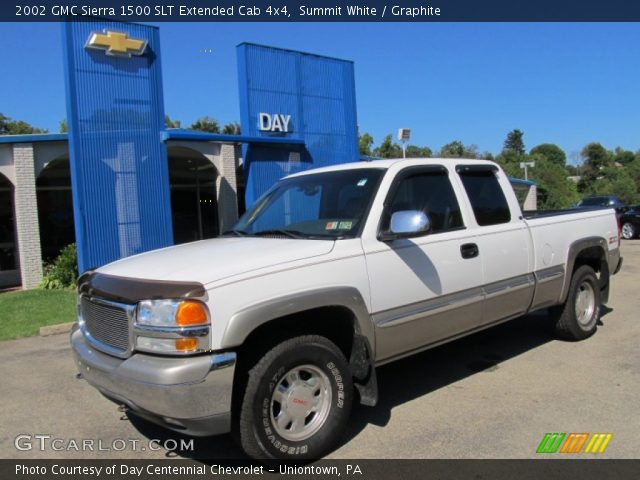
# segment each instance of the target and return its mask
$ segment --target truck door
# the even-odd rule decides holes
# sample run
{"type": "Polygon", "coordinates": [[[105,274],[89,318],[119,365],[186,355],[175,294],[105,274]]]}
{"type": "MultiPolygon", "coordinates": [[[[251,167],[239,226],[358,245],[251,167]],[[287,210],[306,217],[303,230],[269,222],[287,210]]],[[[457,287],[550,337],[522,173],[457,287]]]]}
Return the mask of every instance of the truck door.
{"type": "Polygon", "coordinates": [[[378,233],[388,230],[391,214],[396,211],[419,210],[428,214],[432,228],[427,234],[416,238],[382,241],[377,235],[364,235],[362,239],[370,283],[373,318],[376,326],[376,357],[379,362],[442,340],[480,325],[482,321],[482,266],[480,258],[471,251],[476,241],[466,224],[467,213],[461,210],[456,191],[461,187],[453,185],[449,177],[456,173],[441,166],[412,166],[400,171],[396,176],[384,201],[384,208],[378,226],[378,233]]]}
{"type": "Polygon", "coordinates": [[[479,258],[482,263],[485,300],[483,323],[487,324],[524,314],[530,305],[535,287],[534,277],[531,273],[530,254],[532,247],[528,229],[521,216],[515,195],[511,194],[511,187],[504,173],[492,165],[457,165],[456,170],[473,211],[473,219],[479,258]]]}

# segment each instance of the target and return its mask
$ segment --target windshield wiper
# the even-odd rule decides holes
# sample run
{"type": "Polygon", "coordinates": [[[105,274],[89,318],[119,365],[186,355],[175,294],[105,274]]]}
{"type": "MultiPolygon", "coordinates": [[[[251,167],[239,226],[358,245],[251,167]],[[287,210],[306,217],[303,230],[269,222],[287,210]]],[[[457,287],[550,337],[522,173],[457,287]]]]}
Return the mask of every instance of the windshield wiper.
{"type": "Polygon", "coordinates": [[[282,235],[291,238],[297,239],[304,238],[304,234],[298,231],[285,229],[270,229],[266,230],[255,232],[251,235],[256,236],[278,235],[282,235]]]}
{"type": "Polygon", "coordinates": [[[241,237],[247,236],[248,234],[249,233],[243,230],[233,229],[232,230],[228,230],[224,232],[223,231],[223,235],[233,235],[241,237]]]}

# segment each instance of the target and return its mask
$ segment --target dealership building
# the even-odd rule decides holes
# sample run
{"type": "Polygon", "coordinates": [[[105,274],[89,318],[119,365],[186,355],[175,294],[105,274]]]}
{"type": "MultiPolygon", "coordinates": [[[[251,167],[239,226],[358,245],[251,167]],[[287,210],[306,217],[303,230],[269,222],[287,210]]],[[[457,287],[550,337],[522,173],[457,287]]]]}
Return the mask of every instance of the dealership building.
{"type": "Polygon", "coordinates": [[[232,226],[238,215],[236,171],[242,157],[245,181],[244,199],[249,206],[280,177],[309,168],[359,160],[353,62],[345,60],[252,44],[240,44],[237,49],[241,135],[226,135],[165,128],[159,34],[157,27],[97,19],[90,21],[63,24],[63,42],[68,134],[0,136],[0,287],[15,285],[33,289],[42,280],[42,262],[53,259],[66,244],[77,242],[79,268],[81,272],[133,254],[179,243],[214,237],[232,226]]]}
{"type": "MultiPolygon", "coordinates": [[[[63,24],[63,42],[68,134],[0,136],[0,288],[11,286],[36,287],[43,277],[43,261],[53,260],[64,246],[76,242],[80,273],[143,251],[216,236],[230,227],[238,217],[237,174],[241,162],[245,184],[244,201],[249,206],[282,176],[310,168],[359,160],[354,73],[354,62],[318,55],[246,43],[237,46],[241,135],[226,135],[165,128],[159,34],[157,27],[97,19],[89,21],[63,24]]],[[[530,182],[515,182],[529,203],[535,209],[535,190],[530,182]]]]}

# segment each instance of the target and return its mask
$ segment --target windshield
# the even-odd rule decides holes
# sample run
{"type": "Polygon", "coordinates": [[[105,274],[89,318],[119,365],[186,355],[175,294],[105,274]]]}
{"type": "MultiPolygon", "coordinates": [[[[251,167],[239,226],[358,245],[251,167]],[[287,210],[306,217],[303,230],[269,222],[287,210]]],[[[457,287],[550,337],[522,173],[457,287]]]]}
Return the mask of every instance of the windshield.
{"type": "Polygon", "coordinates": [[[270,235],[297,238],[316,238],[325,239],[352,238],[358,236],[370,204],[384,170],[374,168],[346,170],[305,175],[283,180],[277,184],[254,204],[239,220],[230,233],[238,235],[270,235]]]}

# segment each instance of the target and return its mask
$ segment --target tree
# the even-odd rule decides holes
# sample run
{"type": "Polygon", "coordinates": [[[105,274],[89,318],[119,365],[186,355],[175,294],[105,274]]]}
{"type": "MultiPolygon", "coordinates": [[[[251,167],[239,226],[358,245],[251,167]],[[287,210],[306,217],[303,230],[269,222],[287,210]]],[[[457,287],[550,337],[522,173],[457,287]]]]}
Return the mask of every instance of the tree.
{"type": "Polygon", "coordinates": [[[506,139],[504,143],[504,150],[508,150],[512,151],[521,156],[525,155],[525,146],[523,141],[523,137],[524,133],[519,129],[515,129],[508,133],[506,139]]]}
{"type": "Polygon", "coordinates": [[[62,133],[67,133],[68,131],[68,126],[66,118],[64,119],[62,119],[59,123],[59,132],[62,133]]]}
{"type": "Polygon", "coordinates": [[[523,175],[523,171],[520,166],[520,162],[524,161],[526,158],[519,155],[514,151],[512,150],[504,150],[496,156],[495,161],[504,169],[508,176],[517,178],[521,178],[523,175]]]}
{"type": "Polygon", "coordinates": [[[605,149],[601,144],[594,142],[584,147],[581,153],[583,160],[581,178],[578,184],[578,188],[580,192],[593,191],[593,186],[598,178],[602,176],[604,169],[614,164],[610,152],[605,149]]]}
{"type": "Polygon", "coordinates": [[[414,145],[408,145],[406,148],[406,158],[431,158],[433,151],[428,147],[421,147],[414,145]]]}
{"type": "Polygon", "coordinates": [[[455,140],[443,146],[439,152],[438,156],[442,158],[469,158],[474,159],[480,157],[476,145],[471,145],[465,146],[460,140],[455,140]]]}
{"type": "Polygon", "coordinates": [[[165,127],[168,128],[181,128],[181,121],[179,120],[172,120],[168,114],[165,114],[165,127]]]}
{"type": "Polygon", "coordinates": [[[200,117],[200,118],[190,125],[189,129],[194,130],[211,133],[220,133],[220,128],[219,124],[217,120],[209,116],[200,117]]]}
{"type": "Polygon", "coordinates": [[[12,135],[29,134],[48,133],[48,129],[42,129],[35,127],[24,121],[20,120],[14,120],[0,113],[0,135],[12,135]]]}
{"type": "Polygon", "coordinates": [[[627,165],[635,160],[636,156],[632,151],[625,150],[619,146],[614,150],[613,157],[613,161],[623,166],[627,165]]]}
{"type": "Polygon", "coordinates": [[[564,167],[566,163],[566,155],[564,151],[559,147],[555,144],[545,143],[546,144],[541,144],[534,147],[530,150],[530,155],[533,156],[535,155],[543,157],[551,162],[564,167]]]}
{"type": "Polygon", "coordinates": [[[397,144],[392,142],[392,135],[388,134],[384,139],[380,146],[376,148],[373,152],[375,156],[382,158],[402,158],[402,151],[401,147],[397,144]]]}
{"type": "Polygon", "coordinates": [[[635,183],[636,185],[636,191],[640,193],[640,154],[637,154],[632,162],[626,164],[624,170],[635,183]]]}
{"type": "Polygon", "coordinates": [[[576,184],[567,177],[567,173],[564,166],[539,154],[525,157],[525,161],[531,162],[535,162],[535,167],[529,169],[528,172],[529,179],[537,183],[539,191],[539,200],[538,205],[541,210],[546,210],[567,208],[578,201],[579,197],[577,190],[576,184]]]}
{"type": "Polygon", "coordinates": [[[614,166],[612,167],[605,167],[601,172],[602,175],[590,186],[588,193],[598,195],[616,195],[622,199],[624,203],[631,204],[636,203],[638,199],[636,182],[622,169],[614,166]]]}
{"type": "Polygon", "coordinates": [[[372,156],[372,148],[374,141],[373,137],[369,133],[365,133],[359,136],[359,151],[360,155],[367,156],[372,156]]]}
{"type": "Polygon", "coordinates": [[[579,175],[579,171],[577,166],[571,164],[567,164],[565,167],[566,171],[569,176],[577,176],[579,175]]]}
{"type": "Polygon", "coordinates": [[[239,123],[235,122],[230,122],[232,123],[227,123],[223,128],[222,132],[223,134],[236,135],[240,135],[241,133],[241,127],[239,123]]]}

